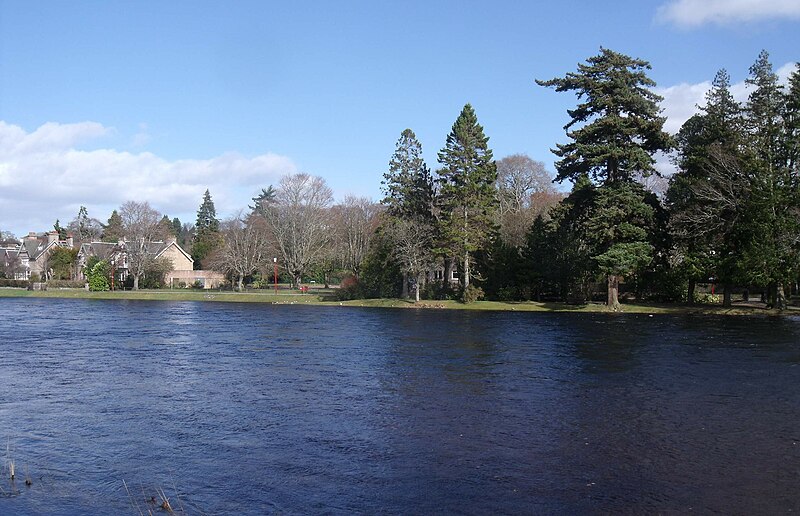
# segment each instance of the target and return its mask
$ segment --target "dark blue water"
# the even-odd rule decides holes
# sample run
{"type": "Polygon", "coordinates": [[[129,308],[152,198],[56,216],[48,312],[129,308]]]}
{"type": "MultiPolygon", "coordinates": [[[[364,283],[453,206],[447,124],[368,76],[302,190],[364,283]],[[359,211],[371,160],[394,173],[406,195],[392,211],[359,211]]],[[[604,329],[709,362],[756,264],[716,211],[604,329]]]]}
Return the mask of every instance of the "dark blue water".
{"type": "Polygon", "coordinates": [[[3,477],[0,481],[0,514],[140,514],[157,508],[146,501],[162,488],[172,504],[190,514],[429,513],[783,513],[800,508],[800,319],[789,318],[493,313],[191,303],[0,299],[0,431],[3,477]],[[18,478],[12,483],[7,477],[7,458],[14,458],[18,478]],[[34,483],[24,485],[24,468],[34,483]]]}

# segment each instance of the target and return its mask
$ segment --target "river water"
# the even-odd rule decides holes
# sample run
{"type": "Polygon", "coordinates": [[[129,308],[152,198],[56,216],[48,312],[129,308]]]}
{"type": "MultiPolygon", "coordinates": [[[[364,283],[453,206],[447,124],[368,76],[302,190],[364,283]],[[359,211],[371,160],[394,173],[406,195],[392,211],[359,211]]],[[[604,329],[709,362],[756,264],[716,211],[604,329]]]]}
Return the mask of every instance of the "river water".
{"type": "Polygon", "coordinates": [[[400,310],[213,303],[0,299],[0,431],[3,477],[0,481],[0,514],[146,514],[157,509],[149,500],[161,488],[173,506],[189,514],[430,513],[492,514],[657,513],[783,513],[800,508],[800,319],[792,317],[733,317],[400,310]],[[17,479],[8,480],[8,459],[15,461],[17,479]]]}

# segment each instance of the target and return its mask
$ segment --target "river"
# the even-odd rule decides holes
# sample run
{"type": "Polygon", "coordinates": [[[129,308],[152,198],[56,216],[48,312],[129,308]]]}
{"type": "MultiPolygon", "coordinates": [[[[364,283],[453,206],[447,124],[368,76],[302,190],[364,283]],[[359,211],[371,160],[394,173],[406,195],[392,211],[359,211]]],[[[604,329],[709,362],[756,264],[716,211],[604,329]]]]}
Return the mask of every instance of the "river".
{"type": "Polygon", "coordinates": [[[709,513],[781,513],[800,510],[800,324],[797,317],[750,317],[492,312],[177,302],[109,301],[0,298],[0,433],[3,477],[0,481],[0,514],[146,514],[157,509],[149,500],[162,489],[173,507],[189,514],[425,514],[709,513]],[[16,480],[8,479],[8,460],[15,461],[16,480]]]}

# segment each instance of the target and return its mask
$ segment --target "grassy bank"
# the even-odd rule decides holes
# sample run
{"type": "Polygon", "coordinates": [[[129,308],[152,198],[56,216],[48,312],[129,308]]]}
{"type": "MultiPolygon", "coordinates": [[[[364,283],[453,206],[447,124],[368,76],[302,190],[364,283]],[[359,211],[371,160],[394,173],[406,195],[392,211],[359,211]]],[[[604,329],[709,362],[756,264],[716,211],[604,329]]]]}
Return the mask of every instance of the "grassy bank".
{"type": "MultiPolygon", "coordinates": [[[[546,302],[510,302],[482,301],[466,304],[451,300],[434,300],[417,303],[399,299],[370,299],[336,302],[333,289],[313,289],[305,294],[282,291],[276,294],[272,291],[229,292],[188,290],[156,290],[93,292],[77,289],[63,289],[43,291],[30,291],[21,289],[1,288],[0,298],[18,297],[87,299],[104,300],[191,301],[284,304],[293,304],[390,308],[433,309],[545,312],[571,312],[608,313],[606,306],[599,303],[591,303],[580,305],[546,302]]],[[[622,306],[622,313],[658,314],[681,313],[737,315],[776,315],[782,313],[775,310],[770,310],[760,303],[735,303],[730,309],[717,305],[692,305],[636,303],[627,303],[622,306]]],[[[792,307],[783,313],[800,314],[800,308],[792,307]]]]}

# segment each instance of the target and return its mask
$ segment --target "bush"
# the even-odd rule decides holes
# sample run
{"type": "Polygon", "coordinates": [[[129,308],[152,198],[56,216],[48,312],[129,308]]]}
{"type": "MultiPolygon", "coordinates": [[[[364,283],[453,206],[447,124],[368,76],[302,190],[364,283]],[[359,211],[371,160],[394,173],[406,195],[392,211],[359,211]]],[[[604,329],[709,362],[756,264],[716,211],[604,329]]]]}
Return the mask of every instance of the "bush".
{"type": "Polygon", "coordinates": [[[479,287],[475,287],[474,285],[470,285],[462,291],[461,297],[461,301],[465,304],[470,304],[483,298],[484,296],[484,291],[479,287]]]}
{"type": "Polygon", "coordinates": [[[362,298],[361,287],[358,280],[355,276],[350,275],[342,279],[340,283],[340,287],[336,292],[336,300],[343,301],[362,298]]]}
{"type": "Polygon", "coordinates": [[[96,262],[86,273],[90,291],[105,291],[109,290],[109,272],[110,267],[107,261],[102,260],[96,262]]]}
{"type": "Polygon", "coordinates": [[[48,288],[84,288],[86,282],[82,280],[51,280],[47,282],[48,288]]]}
{"type": "Polygon", "coordinates": [[[26,288],[28,287],[29,282],[26,280],[19,280],[0,278],[0,287],[26,288]]]}

